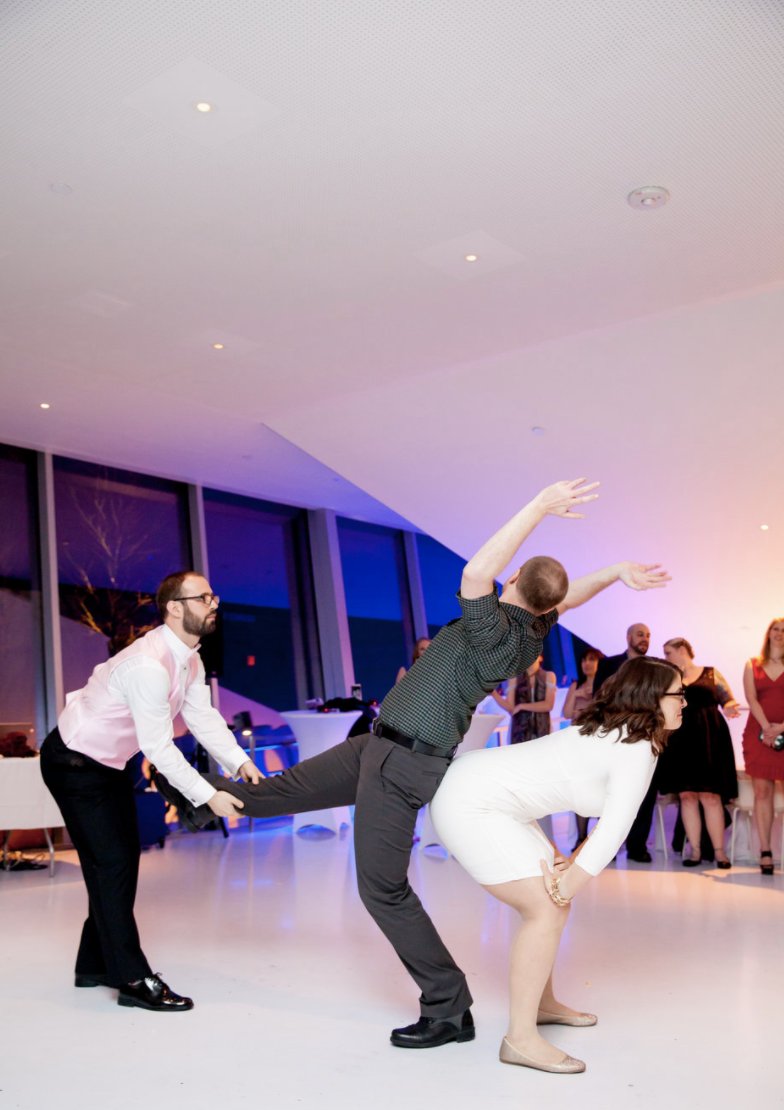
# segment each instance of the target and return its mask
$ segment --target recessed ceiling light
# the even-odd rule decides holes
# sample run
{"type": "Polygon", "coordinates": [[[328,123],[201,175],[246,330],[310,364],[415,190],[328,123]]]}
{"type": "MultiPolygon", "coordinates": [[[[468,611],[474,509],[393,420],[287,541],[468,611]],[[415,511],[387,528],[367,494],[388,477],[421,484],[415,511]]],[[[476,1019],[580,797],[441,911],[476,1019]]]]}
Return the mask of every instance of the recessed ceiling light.
{"type": "Polygon", "coordinates": [[[540,436],[545,434],[546,429],[542,426],[532,426],[530,430],[532,434],[540,436]]]}
{"type": "Polygon", "coordinates": [[[761,524],[760,527],[761,530],[765,531],[769,530],[769,525],[767,524],[761,524]]]}
{"type": "Polygon", "coordinates": [[[634,190],[628,194],[627,201],[631,207],[642,209],[650,209],[659,208],[665,205],[670,198],[669,190],[661,186],[645,186],[634,190]]]}
{"type": "Polygon", "coordinates": [[[49,184],[49,190],[56,195],[65,196],[70,195],[73,191],[72,187],[66,183],[60,182],[54,182],[49,184]]]}
{"type": "Polygon", "coordinates": [[[196,110],[202,113],[208,113],[212,111],[212,105],[208,102],[204,101],[200,101],[195,104],[196,110]]]}
{"type": "Polygon", "coordinates": [[[224,348],[224,344],[222,343],[213,343],[212,345],[213,349],[218,350],[223,350],[224,348]]]}
{"type": "Polygon", "coordinates": [[[50,403],[42,402],[39,407],[43,410],[49,410],[51,406],[50,407],[50,403]]]}
{"type": "Polygon", "coordinates": [[[478,255],[474,254],[466,254],[464,257],[465,261],[471,263],[478,261],[478,255]]]}

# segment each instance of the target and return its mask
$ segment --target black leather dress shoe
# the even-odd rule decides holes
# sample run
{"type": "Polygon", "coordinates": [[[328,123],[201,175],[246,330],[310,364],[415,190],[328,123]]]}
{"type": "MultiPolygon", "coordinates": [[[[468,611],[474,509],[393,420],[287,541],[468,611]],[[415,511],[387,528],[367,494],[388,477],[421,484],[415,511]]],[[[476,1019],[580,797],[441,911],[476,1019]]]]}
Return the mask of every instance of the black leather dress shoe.
{"type": "Polygon", "coordinates": [[[77,988],[89,988],[99,986],[108,986],[107,976],[100,974],[89,974],[75,973],[74,986],[77,988]]]}
{"type": "Polygon", "coordinates": [[[470,1010],[466,1010],[461,1017],[454,1019],[435,1019],[423,1016],[415,1024],[392,1030],[391,1043],[397,1047],[412,1048],[427,1048],[440,1046],[452,1042],[463,1042],[473,1040],[475,1036],[475,1028],[470,1010]]]}
{"type": "Polygon", "coordinates": [[[629,852],[627,849],[627,860],[628,860],[640,863],[652,863],[652,855],[645,849],[640,852],[629,852]]]}
{"type": "Polygon", "coordinates": [[[178,1012],[190,1010],[194,1005],[192,999],[175,994],[162,979],[159,974],[155,973],[135,983],[125,984],[119,988],[118,1004],[122,1006],[144,1008],[150,1010],[164,1012],[178,1012]]]}
{"type": "Polygon", "coordinates": [[[152,780],[157,790],[165,800],[176,807],[179,821],[185,828],[192,832],[198,832],[214,818],[214,814],[208,805],[196,806],[191,802],[159,772],[155,766],[151,764],[150,769],[152,780]]]}

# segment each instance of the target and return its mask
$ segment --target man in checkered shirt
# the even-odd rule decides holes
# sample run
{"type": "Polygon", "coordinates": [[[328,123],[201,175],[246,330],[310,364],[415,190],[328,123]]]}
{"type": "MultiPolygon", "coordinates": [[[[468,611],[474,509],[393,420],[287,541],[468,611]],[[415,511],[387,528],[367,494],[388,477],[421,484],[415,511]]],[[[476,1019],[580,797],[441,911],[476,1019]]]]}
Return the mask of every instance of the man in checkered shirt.
{"type": "Polygon", "coordinates": [[[564,568],[555,559],[540,556],[529,560],[505,582],[499,598],[494,582],[535,527],[548,515],[579,520],[578,507],[596,498],[596,484],[579,480],[558,482],[544,489],[481,547],[464,568],[458,597],[463,616],[442,628],[429,647],[382,702],[374,733],[351,737],[331,749],[255,786],[209,775],[211,785],[236,797],[242,815],[264,818],[354,804],[355,856],[360,897],[420,988],[421,1017],[415,1024],[392,1031],[391,1042],[398,1047],[421,1048],[474,1039],[474,1027],[469,1007],[472,1001],[464,975],[455,963],[409,883],[407,874],[418,810],[431,800],[469,726],[476,704],[503,680],[525,671],[541,652],[544,638],[564,610],[578,606],[618,580],[636,591],[664,585],[669,576],[656,566],[622,562],[569,583],[564,568]]]}

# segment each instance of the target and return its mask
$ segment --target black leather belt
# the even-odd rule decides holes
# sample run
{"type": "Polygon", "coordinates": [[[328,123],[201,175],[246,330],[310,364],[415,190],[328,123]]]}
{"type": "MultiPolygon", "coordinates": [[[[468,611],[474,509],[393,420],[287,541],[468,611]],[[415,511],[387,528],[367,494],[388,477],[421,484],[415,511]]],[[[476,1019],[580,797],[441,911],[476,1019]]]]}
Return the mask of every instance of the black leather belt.
{"type": "Polygon", "coordinates": [[[408,737],[400,733],[376,719],[373,723],[373,733],[378,736],[389,740],[412,751],[430,756],[444,758],[451,760],[457,750],[457,745],[446,751],[437,748],[421,740],[408,737]]]}

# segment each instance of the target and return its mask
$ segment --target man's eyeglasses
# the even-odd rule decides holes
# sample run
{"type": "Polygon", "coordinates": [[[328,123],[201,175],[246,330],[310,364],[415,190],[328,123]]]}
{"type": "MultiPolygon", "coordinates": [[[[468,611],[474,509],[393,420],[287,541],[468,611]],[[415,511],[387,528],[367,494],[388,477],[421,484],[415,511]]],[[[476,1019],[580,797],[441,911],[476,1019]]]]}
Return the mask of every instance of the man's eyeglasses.
{"type": "Polygon", "coordinates": [[[685,689],[682,689],[678,691],[670,692],[666,693],[661,696],[668,697],[675,697],[685,701],[685,689]]]}
{"type": "Polygon", "coordinates": [[[199,601],[203,604],[208,607],[213,603],[218,606],[220,602],[220,598],[219,595],[212,593],[204,593],[199,595],[195,595],[178,597],[171,599],[177,601],[185,601],[194,600],[199,601]]]}

